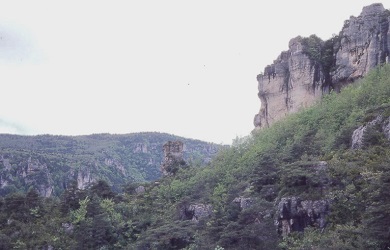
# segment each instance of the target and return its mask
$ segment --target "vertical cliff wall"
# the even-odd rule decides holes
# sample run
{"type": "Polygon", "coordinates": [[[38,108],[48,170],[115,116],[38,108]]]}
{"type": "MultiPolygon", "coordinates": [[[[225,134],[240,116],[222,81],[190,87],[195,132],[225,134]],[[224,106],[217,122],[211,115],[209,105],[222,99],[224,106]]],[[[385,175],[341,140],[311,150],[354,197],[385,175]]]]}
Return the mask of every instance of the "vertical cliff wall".
{"type": "Polygon", "coordinates": [[[270,126],[274,122],[284,117],[288,114],[309,106],[332,89],[338,90],[343,86],[352,82],[364,76],[373,68],[382,63],[387,63],[389,58],[390,38],[389,26],[390,16],[390,11],[385,9],[382,4],[373,4],[363,8],[362,13],[357,17],[351,17],[346,21],[339,35],[324,41],[314,35],[307,38],[297,37],[290,40],[288,50],[281,53],[277,59],[272,64],[267,66],[262,73],[257,76],[258,86],[258,95],[261,102],[259,113],[255,115],[254,124],[257,129],[270,126]]]}

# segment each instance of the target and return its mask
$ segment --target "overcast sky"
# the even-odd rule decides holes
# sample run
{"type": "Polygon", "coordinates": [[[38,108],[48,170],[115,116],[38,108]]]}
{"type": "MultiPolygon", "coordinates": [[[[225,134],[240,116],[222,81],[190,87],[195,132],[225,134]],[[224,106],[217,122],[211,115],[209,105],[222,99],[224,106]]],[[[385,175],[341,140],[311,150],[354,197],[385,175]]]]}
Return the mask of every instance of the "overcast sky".
{"type": "MultiPolygon", "coordinates": [[[[234,138],[249,135],[253,127],[253,118],[260,108],[257,92],[256,76],[284,50],[288,49],[288,41],[294,37],[315,34],[325,40],[340,31],[344,23],[351,15],[358,16],[364,6],[379,1],[301,0],[243,1],[183,0],[103,1],[93,0],[35,1],[0,0],[0,133],[77,135],[97,133],[127,133],[149,131],[164,132],[205,141],[230,144],[234,138]]],[[[385,8],[390,9],[390,0],[382,1],[385,8]]]]}

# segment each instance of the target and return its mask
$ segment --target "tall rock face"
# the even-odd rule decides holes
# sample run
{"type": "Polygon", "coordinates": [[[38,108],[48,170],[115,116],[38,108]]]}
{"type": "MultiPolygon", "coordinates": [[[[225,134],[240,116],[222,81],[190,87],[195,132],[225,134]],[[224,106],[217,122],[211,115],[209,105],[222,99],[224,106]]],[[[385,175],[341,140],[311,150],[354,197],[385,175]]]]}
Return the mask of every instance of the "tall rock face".
{"type": "Polygon", "coordinates": [[[384,8],[382,4],[373,4],[363,8],[361,15],[357,17],[352,17],[346,21],[342,30],[340,33],[340,40],[338,45],[338,50],[335,56],[335,71],[333,72],[332,81],[344,83],[352,82],[356,79],[365,76],[369,70],[382,63],[387,63],[389,58],[390,39],[389,24],[389,20],[390,12],[384,8]]]}
{"type": "Polygon", "coordinates": [[[297,37],[290,40],[288,50],[281,53],[277,59],[272,64],[267,66],[262,73],[257,76],[259,96],[261,103],[261,107],[259,113],[255,115],[254,124],[257,129],[269,126],[273,123],[289,114],[311,105],[332,89],[338,91],[341,87],[354,81],[366,75],[369,70],[382,63],[387,63],[389,58],[390,38],[389,24],[390,18],[390,11],[385,9],[382,4],[373,4],[364,8],[360,16],[352,17],[346,21],[339,35],[324,41],[314,35],[307,38],[297,37]]]}
{"type": "Polygon", "coordinates": [[[163,175],[163,176],[167,176],[175,174],[181,166],[185,166],[186,164],[183,157],[183,149],[184,145],[183,142],[179,141],[169,141],[163,145],[164,156],[164,160],[161,166],[161,171],[163,175]]]}
{"type": "MultiPolygon", "coordinates": [[[[300,37],[296,37],[290,41],[288,51],[282,52],[280,56],[275,60],[273,64],[268,66],[264,70],[264,74],[257,75],[259,95],[261,102],[261,107],[260,111],[255,117],[254,123],[256,127],[267,127],[287,114],[291,112],[295,112],[302,108],[308,106],[321,96],[323,92],[322,88],[326,83],[326,78],[322,69],[323,67],[320,63],[312,59],[306,51],[308,50],[307,39],[300,37]]],[[[318,38],[313,37],[314,43],[321,42],[318,38]]],[[[323,44],[318,44],[319,48],[323,44]]]]}

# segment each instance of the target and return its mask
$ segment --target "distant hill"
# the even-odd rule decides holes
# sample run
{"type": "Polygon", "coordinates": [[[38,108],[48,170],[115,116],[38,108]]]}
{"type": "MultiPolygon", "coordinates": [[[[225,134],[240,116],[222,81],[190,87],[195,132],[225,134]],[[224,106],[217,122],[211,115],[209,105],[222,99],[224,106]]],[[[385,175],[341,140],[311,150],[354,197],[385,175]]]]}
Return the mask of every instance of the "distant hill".
{"type": "Polygon", "coordinates": [[[0,134],[0,196],[17,191],[25,191],[34,186],[42,196],[59,196],[68,185],[70,181],[76,180],[78,188],[83,189],[96,180],[102,179],[108,182],[117,192],[125,183],[136,182],[144,182],[156,180],[160,177],[160,166],[163,156],[162,145],[168,141],[181,140],[184,144],[184,159],[194,165],[204,165],[217,153],[221,145],[181,137],[169,134],[153,132],[122,134],[97,134],[82,136],[59,136],[49,135],[27,136],[0,134]]]}

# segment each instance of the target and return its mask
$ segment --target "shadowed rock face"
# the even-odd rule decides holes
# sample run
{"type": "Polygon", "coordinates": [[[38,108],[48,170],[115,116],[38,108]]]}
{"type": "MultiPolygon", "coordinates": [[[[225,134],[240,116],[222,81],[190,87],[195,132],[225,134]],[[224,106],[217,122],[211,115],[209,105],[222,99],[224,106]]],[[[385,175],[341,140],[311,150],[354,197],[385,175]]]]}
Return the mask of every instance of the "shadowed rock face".
{"type": "Polygon", "coordinates": [[[346,21],[339,35],[332,38],[327,41],[323,41],[314,35],[308,38],[297,37],[290,40],[288,50],[281,53],[277,59],[272,64],[267,66],[262,73],[257,76],[258,86],[258,95],[261,102],[261,108],[254,118],[254,125],[256,129],[266,127],[289,114],[311,105],[332,89],[338,90],[342,87],[364,76],[377,65],[389,62],[390,34],[389,27],[390,11],[385,9],[382,4],[373,4],[364,8],[360,16],[352,17],[346,21]]]}
{"type": "Polygon", "coordinates": [[[195,222],[199,222],[202,218],[206,218],[212,215],[212,206],[208,204],[197,203],[195,204],[188,204],[184,205],[179,208],[179,216],[181,220],[191,220],[195,222]]]}
{"type": "Polygon", "coordinates": [[[290,232],[297,231],[303,231],[305,227],[310,226],[314,226],[318,228],[324,228],[326,224],[326,217],[330,211],[329,208],[329,202],[326,200],[302,200],[298,197],[285,197],[287,198],[282,198],[278,205],[277,210],[275,224],[277,225],[279,233],[284,236],[288,235],[290,232]]]}

